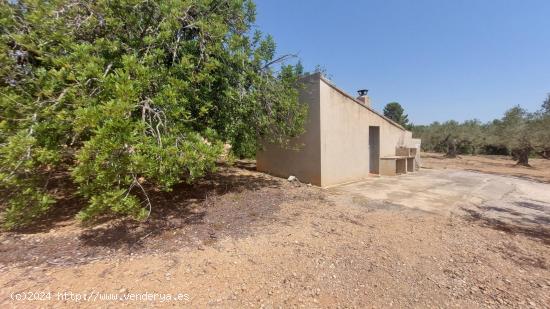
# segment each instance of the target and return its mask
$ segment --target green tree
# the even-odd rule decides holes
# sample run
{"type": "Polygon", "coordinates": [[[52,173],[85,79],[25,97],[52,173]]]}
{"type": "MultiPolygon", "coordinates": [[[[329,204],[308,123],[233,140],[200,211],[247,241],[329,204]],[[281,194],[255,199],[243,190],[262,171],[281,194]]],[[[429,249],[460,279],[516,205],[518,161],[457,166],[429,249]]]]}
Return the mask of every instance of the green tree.
{"type": "Polygon", "coordinates": [[[541,113],[548,115],[550,115],[550,93],[546,95],[548,96],[547,97],[543,102],[541,109],[541,113]]]}
{"type": "Polygon", "coordinates": [[[470,120],[460,123],[452,120],[443,123],[435,122],[429,125],[413,126],[413,135],[422,139],[422,148],[426,151],[445,152],[447,157],[455,157],[459,154],[473,154],[482,153],[491,154],[512,155],[514,159],[518,161],[518,165],[529,166],[529,156],[537,154],[545,158],[550,158],[550,93],[536,113],[529,113],[518,105],[506,112],[503,118],[484,123],[477,120],[470,120]]]}
{"type": "Polygon", "coordinates": [[[390,102],[384,107],[383,114],[390,119],[403,126],[403,127],[407,127],[409,123],[408,116],[408,115],[404,113],[404,110],[402,106],[397,102],[390,102]]]}
{"type": "Polygon", "coordinates": [[[530,114],[524,109],[519,106],[515,106],[507,111],[501,121],[497,123],[497,129],[496,136],[500,142],[509,149],[511,150],[513,156],[517,161],[517,165],[529,166],[529,157],[534,149],[533,140],[533,135],[534,123],[530,114]]]}
{"type": "Polygon", "coordinates": [[[550,159],[550,94],[548,94],[542,105],[540,110],[534,115],[533,124],[533,132],[532,132],[536,150],[539,155],[544,158],[550,159]]]}
{"type": "Polygon", "coordinates": [[[443,123],[435,122],[427,126],[413,126],[412,130],[414,135],[422,139],[422,146],[424,150],[428,151],[445,152],[447,157],[455,157],[460,154],[476,154],[482,152],[484,148],[490,141],[488,133],[489,125],[474,119],[465,121],[461,123],[451,120],[443,123]]]}
{"type": "Polygon", "coordinates": [[[261,139],[283,144],[302,132],[307,108],[297,101],[298,68],[281,64],[285,57],[276,58],[275,43],[272,38],[250,30],[255,18],[255,4],[249,0],[168,0],[164,1],[134,0],[107,1],[39,0],[0,0],[0,187],[4,226],[10,228],[26,224],[47,212],[55,202],[55,197],[49,193],[48,182],[50,171],[64,167],[69,169],[81,195],[90,202],[77,216],[85,221],[107,212],[129,215],[139,219],[147,217],[152,206],[147,193],[149,189],[170,190],[174,184],[184,181],[191,182],[213,170],[225,143],[232,144],[235,155],[246,156],[255,151],[261,139]]]}

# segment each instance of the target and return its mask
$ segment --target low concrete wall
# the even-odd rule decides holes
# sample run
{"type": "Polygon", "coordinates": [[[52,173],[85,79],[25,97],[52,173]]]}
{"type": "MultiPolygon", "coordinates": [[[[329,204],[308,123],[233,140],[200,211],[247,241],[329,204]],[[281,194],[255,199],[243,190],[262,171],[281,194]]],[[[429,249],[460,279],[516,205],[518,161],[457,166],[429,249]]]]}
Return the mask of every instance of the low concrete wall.
{"type": "Polygon", "coordinates": [[[415,163],[415,158],[408,158],[407,161],[407,172],[414,172],[416,170],[415,163]]]}
{"type": "Polygon", "coordinates": [[[387,159],[381,159],[380,162],[380,175],[390,176],[394,176],[397,175],[397,169],[396,160],[394,159],[389,159],[385,158],[387,159]]]}

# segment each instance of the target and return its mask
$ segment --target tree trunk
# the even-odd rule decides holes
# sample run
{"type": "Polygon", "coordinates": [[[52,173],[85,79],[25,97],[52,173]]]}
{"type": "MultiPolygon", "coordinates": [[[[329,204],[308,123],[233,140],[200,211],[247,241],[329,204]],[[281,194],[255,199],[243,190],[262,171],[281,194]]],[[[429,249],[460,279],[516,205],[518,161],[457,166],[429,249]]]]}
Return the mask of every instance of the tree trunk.
{"type": "Polygon", "coordinates": [[[529,162],[529,157],[531,150],[530,148],[526,148],[522,149],[519,149],[515,151],[515,153],[517,160],[517,165],[525,166],[530,167],[529,162]]]}
{"type": "Polygon", "coordinates": [[[446,157],[451,158],[456,158],[457,156],[457,152],[456,139],[451,139],[448,144],[447,152],[446,157]]]}

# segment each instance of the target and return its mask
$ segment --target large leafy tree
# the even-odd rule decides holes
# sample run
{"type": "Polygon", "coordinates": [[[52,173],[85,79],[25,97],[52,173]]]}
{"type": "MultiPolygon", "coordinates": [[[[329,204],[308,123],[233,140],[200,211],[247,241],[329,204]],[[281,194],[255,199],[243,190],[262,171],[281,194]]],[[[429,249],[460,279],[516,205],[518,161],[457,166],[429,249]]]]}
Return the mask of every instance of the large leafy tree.
{"type": "Polygon", "coordinates": [[[533,126],[532,116],[524,109],[519,106],[516,106],[506,111],[504,117],[497,124],[496,136],[499,142],[511,150],[512,154],[517,161],[517,165],[529,166],[529,157],[534,149],[532,130],[533,126]]]}
{"type": "Polygon", "coordinates": [[[48,192],[48,172],[68,165],[80,194],[90,202],[78,215],[84,221],[107,212],[126,214],[138,218],[145,218],[152,208],[147,196],[148,188],[167,190],[180,181],[191,181],[213,170],[225,143],[230,143],[235,154],[245,156],[255,151],[258,141],[266,139],[282,143],[301,132],[306,110],[297,100],[297,71],[293,66],[276,65],[282,58],[275,58],[275,44],[272,38],[250,30],[255,14],[254,2],[247,0],[116,0],[26,0],[14,1],[0,0],[0,186],[4,225],[9,228],[28,223],[49,210],[56,201],[48,192]]]}
{"type": "Polygon", "coordinates": [[[403,126],[406,127],[409,125],[408,115],[406,114],[405,113],[403,107],[397,102],[390,102],[384,107],[383,114],[390,119],[403,126]]]}

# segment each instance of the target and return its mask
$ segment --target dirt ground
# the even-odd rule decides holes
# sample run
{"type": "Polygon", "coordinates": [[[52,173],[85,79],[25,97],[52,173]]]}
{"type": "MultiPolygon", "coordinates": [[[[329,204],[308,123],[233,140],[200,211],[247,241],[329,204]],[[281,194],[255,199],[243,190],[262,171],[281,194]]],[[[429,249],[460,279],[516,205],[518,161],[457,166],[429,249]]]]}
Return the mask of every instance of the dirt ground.
{"type": "Polygon", "coordinates": [[[550,160],[537,158],[529,160],[531,167],[517,166],[511,158],[507,156],[481,155],[476,156],[468,155],[462,155],[453,159],[445,158],[444,154],[434,153],[422,153],[422,164],[424,168],[441,169],[456,169],[476,171],[500,175],[506,175],[529,179],[546,183],[550,183],[550,160]]]}
{"type": "Polygon", "coordinates": [[[253,163],[241,163],[236,167],[226,167],[196,186],[181,186],[171,193],[154,195],[156,208],[150,220],[144,223],[108,218],[95,226],[81,227],[72,218],[75,209],[60,213],[30,230],[0,234],[0,307],[230,307],[378,308],[395,307],[519,307],[544,308],[550,305],[550,238],[548,233],[550,212],[550,189],[548,169],[531,174],[510,166],[511,172],[491,166],[490,174],[469,171],[484,168],[485,159],[506,166],[502,158],[467,158],[472,164],[466,164],[460,159],[446,160],[430,155],[422,160],[428,168],[412,174],[395,177],[374,177],[362,182],[328,189],[321,189],[254,172],[253,163]]]}

